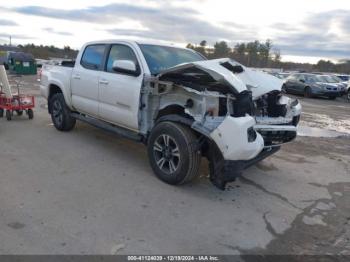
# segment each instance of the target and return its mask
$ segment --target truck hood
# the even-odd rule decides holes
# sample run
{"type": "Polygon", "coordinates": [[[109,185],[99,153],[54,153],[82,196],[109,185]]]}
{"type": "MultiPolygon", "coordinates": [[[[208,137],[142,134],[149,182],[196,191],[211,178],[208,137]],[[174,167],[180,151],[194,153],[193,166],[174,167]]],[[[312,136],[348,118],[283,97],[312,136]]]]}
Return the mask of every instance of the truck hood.
{"type": "Polygon", "coordinates": [[[157,76],[161,80],[166,80],[176,82],[197,89],[206,89],[209,91],[216,91],[224,93],[230,93],[238,94],[244,91],[248,90],[252,92],[253,98],[257,98],[264,94],[268,93],[274,90],[280,91],[284,81],[273,76],[263,72],[248,68],[229,58],[225,58],[223,59],[218,59],[201,61],[181,64],[163,71],[157,76]]]}

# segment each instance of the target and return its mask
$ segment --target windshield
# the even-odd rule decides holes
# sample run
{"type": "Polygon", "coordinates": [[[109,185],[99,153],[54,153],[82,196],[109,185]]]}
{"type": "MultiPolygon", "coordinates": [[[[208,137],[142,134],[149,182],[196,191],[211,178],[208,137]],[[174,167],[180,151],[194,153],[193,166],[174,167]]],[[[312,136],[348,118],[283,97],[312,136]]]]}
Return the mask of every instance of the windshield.
{"type": "Polygon", "coordinates": [[[343,81],[342,79],[337,76],[333,75],[331,76],[330,77],[335,81],[337,82],[335,83],[339,83],[343,81]]]}
{"type": "Polygon", "coordinates": [[[346,75],[337,75],[338,78],[342,79],[342,81],[349,81],[350,79],[350,77],[346,75]]]}
{"type": "Polygon", "coordinates": [[[318,78],[320,82],[329,83],[338,83],[340,82],[337,77],[335,77],[327,75],[319,75],[318,78]]]}
{"type": "Polygon", "coordinates": [[[152,75],[157,75],[162,71],[175,66],[179,64],[197,61],[205,60],[205,58],[195,52],[191,50],[180,48],[165,46],[152,45],[140,44],[140,48],[144,56],[152,75]]]}

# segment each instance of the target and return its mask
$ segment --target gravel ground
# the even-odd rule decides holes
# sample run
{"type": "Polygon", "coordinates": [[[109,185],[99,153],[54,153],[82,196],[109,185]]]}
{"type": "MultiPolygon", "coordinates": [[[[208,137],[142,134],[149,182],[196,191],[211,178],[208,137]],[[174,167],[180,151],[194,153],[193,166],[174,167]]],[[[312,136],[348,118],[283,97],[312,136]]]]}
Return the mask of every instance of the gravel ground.
{"type": "MultiPolygon", "coordinates": [[[[47,113],[45,100],[38,96],[34,120],[30,121],[25,117],[16,117],[10,122],[0,119],[0,254],[205,254],[350,254],[350,138],[345,134],[350,134],[350,104],[343,99],[332,101],[324,99],[305,99],[300,97],[304,112],[301,124],[306,128],[303,136],[299,136],[294,142],[284,146],[277,154],[248,169],[238,181],[231,183],[226,191],[218,191],[208,180],[207,162],[203,161],[200,179],[191,185],[175,187],[164,184],[154,176],[148,163],[145,147],[81,123],[72,132],[62,133],[55,130],[47,113]],[[315,137],[326,136],[330,130],[337,133],[338,137],[315,137]]],[[[22,77],[23,92],[39,95],[38,83],[34,77],[22,77]]]]}

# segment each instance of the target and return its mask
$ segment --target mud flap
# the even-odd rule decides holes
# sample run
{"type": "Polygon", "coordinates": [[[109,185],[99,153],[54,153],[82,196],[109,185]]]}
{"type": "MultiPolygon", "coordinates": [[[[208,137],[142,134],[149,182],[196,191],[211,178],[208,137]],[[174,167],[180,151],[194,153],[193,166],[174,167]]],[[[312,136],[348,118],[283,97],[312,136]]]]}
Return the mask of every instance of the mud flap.
{"type": "Polygon", "coordinates": [[[208,152],[207,157],[209,161],[210,179],[213,185],[222,190],[225,190],[227,183],[235,181],[237,177],[239,177],[245,169],[253,165],[278,151],[280,148],[279,146],[273,147],[269,147],[265,148],[259,155],[254,158],[250,160],[242,161],[244,160],[234,161],[230,161],[224,160],[223,156],[218,148],[214,143],[210,143],[208,152]]]}
{"type": "Polygon", "coordinates": [[[225,190],[226,184],[232,182],[236,180],[236,178],[240,176],[244,168],[237,165],[233,166],[228,163],[230,162],[225,161],[222,154],[218,148],[214,143],[210,143],[207,157],[209,162],[209,166],[210,176],[209,178],[213,185],[222,190],[225,190]]]}

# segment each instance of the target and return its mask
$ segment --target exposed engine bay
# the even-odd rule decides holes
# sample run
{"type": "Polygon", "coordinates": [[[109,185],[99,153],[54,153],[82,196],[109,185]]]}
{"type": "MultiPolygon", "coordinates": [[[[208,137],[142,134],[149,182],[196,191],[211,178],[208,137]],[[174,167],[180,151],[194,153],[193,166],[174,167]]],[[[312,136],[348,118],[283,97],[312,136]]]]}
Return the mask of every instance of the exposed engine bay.
{"type": "Polygon", "coordinates": [[[143,90],[142,101],[140,129],[146,134],[159,119],[175,118],[180,122],[188,125],[205,139],[199,137],[200,149],[210,162],[210,179],[218,188],[223,188],[227,182],[233,181],[240,173],[244,169],[277,151],[280,145],[292,141],[297,136],[296,127],[300,118],[301,106],[298,101],[285,96],[281,92],[282,81],[267,74],[247,68],[230,59],[218,59],[180,65],[162,72],[156,77],[145,79],[143,90]]]}

